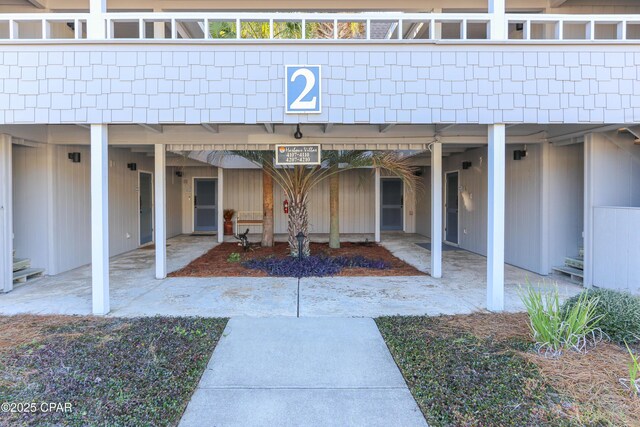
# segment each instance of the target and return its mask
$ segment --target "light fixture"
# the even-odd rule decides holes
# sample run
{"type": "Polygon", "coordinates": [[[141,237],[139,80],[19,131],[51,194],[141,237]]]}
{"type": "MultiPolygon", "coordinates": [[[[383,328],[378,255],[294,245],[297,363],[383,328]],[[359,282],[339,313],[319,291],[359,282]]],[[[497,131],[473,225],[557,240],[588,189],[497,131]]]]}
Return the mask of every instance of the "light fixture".
{"type": "Polygon", "coordinates": [[[137,169],[137,164],[135,163],[128,163],[127,166],[128,169],[132,171],[136,171],[137,169]]]}
{"type": "Polygon", "coordinates": [[[177,177],[181,177],[183,176],[183,172],[181,171],[176,171],[175,173],[177,177]]]}
{"type": "Polygon", "coordinates": [[[70,152],[72,153],[68,153],[68,159],[72,161],[74,163],[80,163],[81,159],[81,153],[79,152],[70,152]]]}
{"type": "Polygon", "coordinates": [[[516,31],[523,31],[524,27],[524,24],[522,23],[516,23],[515,26],[516,31]]]}
{"type": "Polygon", "coordinates": [[[303,135],[300,129],[300,124],[297,124],[296,132],[294,134],[294,138],[297,139],[302,139],[303,135]]]}
{"type": "Polygon", "coordinates": [[[467,169],[471,168],[472,164],[472,162],[470,161],[463,161],[462,164],[462,168],[463,170],[467,170],[467,169]]]}
{"type": "Polygon", "coordinates": [[[518,161],[527,156],[527,152],[526,149],[524,150],[514,150],[513,156],[513,160],[514,160],[518,161]]]}

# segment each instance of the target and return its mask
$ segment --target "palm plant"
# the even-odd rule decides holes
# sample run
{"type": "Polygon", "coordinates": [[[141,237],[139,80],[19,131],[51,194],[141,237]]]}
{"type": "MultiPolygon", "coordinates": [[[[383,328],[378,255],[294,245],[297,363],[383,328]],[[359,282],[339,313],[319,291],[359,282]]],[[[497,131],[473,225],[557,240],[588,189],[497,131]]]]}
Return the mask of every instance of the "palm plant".
{"type": "MultiPolygon", "coordinates": [[[[306,236],[303,241],[302,254],[307,257],[310,253],[308,230],[308,200],[311,190],[326,179],[336,176],[348,170],[360,168],[382,168],[399,177],[411,188],[417,183],[414,169],[406,159],[393,152],[381,151],[345,150],[347,151],[323,151],[324,162],[319,166],[303,166],[277,167],[274,163],[273,151],[233,151],[229,153],[241,156],[259,166],[277,183],[282,187],[289,202],[288,229],[288,242],[291,256],[298,256],[298,244],[296,236],[300,231],[306,236]]],[[[337,208],[332,214],[337,216],[337,208]]]]}

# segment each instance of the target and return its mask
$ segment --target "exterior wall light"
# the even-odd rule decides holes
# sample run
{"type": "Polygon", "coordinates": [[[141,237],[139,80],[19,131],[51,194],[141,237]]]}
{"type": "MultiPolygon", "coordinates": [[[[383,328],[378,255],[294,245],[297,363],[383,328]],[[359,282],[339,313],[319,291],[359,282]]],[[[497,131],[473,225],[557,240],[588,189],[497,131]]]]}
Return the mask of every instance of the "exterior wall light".
{"type": "Polygon", "coordinates": [[[300,125],[298,123],[297,125],[296,132],[294,134],[294,138],[297,139],[302,139],[303,135],[300,129],[300,125]]]}
{"type": "Polygon", "coordinates": [[[526,150],[514,150],[513,156],[513,160],[520,160],[528,155],[526,150]]]}
{"type": "Polygon", "coordinates": [[[183,176],[183,172],[181,171],[176,171],[175,173],[177,177],[181,177],[183,176]]]}
{"type": "Polygon", "coordinates": [[[137,164],[135,163],[128,163],[126,167],[132,171],[136,171],[137,169],[137,164]]]}
{"type": "Polygon", "coordinates": [[[463,161],[462,164],[462,169],[465,170],[470,169],[472,166],[472,162],[470,161],[463,161]]]}
{"type": "Polygon", "coordinates": [[[72,153],[68,153],[68,159],[72,161],[74,163],[80,163],[81,161],[81,153],[79,152],[70,152],[72,153]]]}

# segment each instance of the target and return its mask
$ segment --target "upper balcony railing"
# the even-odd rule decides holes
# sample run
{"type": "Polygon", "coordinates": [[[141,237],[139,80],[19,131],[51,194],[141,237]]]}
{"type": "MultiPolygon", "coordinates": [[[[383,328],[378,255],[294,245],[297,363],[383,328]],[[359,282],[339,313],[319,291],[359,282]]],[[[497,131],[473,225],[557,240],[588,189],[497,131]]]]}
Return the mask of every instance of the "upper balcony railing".
{"type": "MultiPolygon", "coordinates": [[[[318,42],[331,40],[338,41],[351,40],[385,42],[411,41],[416,42],[430,42],[442,40],[489,40],[490,25],[505,25],[508,40],[544,42],[563,41],[579,41],[640,42],[640,15],[593,15],[507,14],[505,21],[494,21],[493,14],[483,13],[300,13],[172,13],[106,13],[99,16],[97,25],[103,25],[105,40],[142,40],[157,39],[187,41],[201,40],[213,42],[246,41],[318,42]]],[[[87,38],[87,26],[93,16],[86,13],[34,13],[30,14],[0,14],[0,41],[82,40],[87,38]]]]}

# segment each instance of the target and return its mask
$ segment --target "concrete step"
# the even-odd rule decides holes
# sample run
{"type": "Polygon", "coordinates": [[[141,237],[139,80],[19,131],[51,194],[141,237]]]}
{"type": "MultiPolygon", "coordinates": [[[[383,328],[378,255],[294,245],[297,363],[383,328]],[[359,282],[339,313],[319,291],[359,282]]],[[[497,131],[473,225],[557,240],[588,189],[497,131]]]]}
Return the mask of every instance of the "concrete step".
{"type": "Polygon", "coordinates": [[[45,270],[41,268],[27,268],[13,273],[13,283],[24,283],[31,279],[39,277],[43,274],[45,270]]]}
{"type": "Polygon", "coordinates": [[[13,258],[13,272],[29,268],[30,266],[30,259],[27,259],[13,258]]]}
{"type": "Polygon", "coordinates": [[[561,274],[569,276],[571,280],[577,283],[582,283],[584,274],[583,270],[582,270],[568,266],[560,266],[556,267],[553,267],[552,270],[561,274]]]}
{"type": "Polygon", "coordinates": [[[565,260],[565,266],[570,267],[581,270],[585,269],[584,268],[584,261],[582,258],[578,257],[566,257],[565,260]]]}

